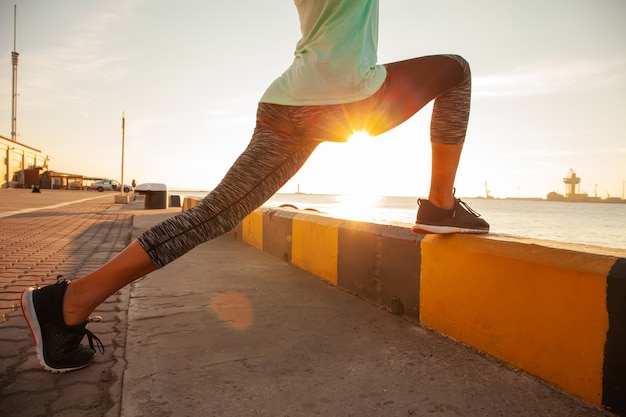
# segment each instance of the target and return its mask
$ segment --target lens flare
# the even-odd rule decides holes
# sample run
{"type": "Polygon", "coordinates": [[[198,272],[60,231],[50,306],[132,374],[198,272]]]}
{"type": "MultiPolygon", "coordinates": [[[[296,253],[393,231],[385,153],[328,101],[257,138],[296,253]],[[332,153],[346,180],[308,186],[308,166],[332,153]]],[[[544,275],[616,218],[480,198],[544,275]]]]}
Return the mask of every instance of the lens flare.
{"type": "Polygon", "coordinates": [[[219,320],[238,330],[243,331],[248,330],[251,326],[254,320],[254,311],[251,303],[245,295],[237,291],[225,291],[214,296],[209,303],[210,308],[219,320]]]}

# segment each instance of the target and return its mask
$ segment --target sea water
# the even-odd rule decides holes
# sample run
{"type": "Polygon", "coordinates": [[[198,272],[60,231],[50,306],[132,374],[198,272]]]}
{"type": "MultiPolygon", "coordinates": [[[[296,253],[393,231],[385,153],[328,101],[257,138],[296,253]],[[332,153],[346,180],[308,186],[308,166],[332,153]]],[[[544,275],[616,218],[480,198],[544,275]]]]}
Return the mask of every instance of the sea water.
{"type": "MultiPolygon", "coordinates": [[[[468,198],[462,198],[467,204],[489,222],[492,233],[572,243],[603,246],[609,248],[626,249],[626,204],[618,203],[565,202],[537,200],[468,198]]],[[[305,194],[286,194],[278,193],[271,198],[264,205],[269,206],[291,205],[299,209],[311,209],[339,218],[380,223],[405,223],[408,227],[414,223],[417,210],[417,197],[395,197],[305,194]]],[[[207,192],[169,191],[183,196],[203,197],[207,192]]]]}

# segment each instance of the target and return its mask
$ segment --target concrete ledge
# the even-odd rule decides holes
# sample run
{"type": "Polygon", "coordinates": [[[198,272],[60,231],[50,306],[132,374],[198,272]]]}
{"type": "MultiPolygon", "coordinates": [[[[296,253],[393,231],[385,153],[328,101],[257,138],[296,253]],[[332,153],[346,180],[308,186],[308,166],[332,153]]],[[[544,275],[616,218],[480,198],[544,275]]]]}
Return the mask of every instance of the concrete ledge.
{"type": "Polygon", "coordinates": [[[384,308],[394,314],[403,315],[417,322],[420,321],[420,272],[421,255],[419,247],[422,236],[413,234],[409,228],[386,225],[347,221],[342,221],[338,230],[338,242],[337,285],[342,288],[384,308]]]}
{"type": "MultiPolygon", "coordinates": [[[[305,211],[262,207],[251,214],[231,233],[252,245],[314,274],[327,281],[391,312],[408,318],[517,367],[591,403],[608,408],[619,415],[626,415],[626,251],[492,235],[479,236],[463,235],[414,235],[408,227],[347,221],[305,211]]],[[[195,204],[185,201],[184,208],[195,204]]]]}
{"type": "Polygon", "coordinates": [[[128,204],[130,201],[130,196],[127,194],[122,195],[118,194],[116,194],[114,200],[115,204],[128,204]]]}
{"type": "Polygon", "coordinates": [[[608,316],[606,308],[606,282],[609,270],[616,260],[612,258],[525,244],[472,236],[442,236],[430,235],[422,241],[421,312],[422,324],[434,329],[540,377],[594,404],[601,404],[603,352],[608,328],[608,316]]]}

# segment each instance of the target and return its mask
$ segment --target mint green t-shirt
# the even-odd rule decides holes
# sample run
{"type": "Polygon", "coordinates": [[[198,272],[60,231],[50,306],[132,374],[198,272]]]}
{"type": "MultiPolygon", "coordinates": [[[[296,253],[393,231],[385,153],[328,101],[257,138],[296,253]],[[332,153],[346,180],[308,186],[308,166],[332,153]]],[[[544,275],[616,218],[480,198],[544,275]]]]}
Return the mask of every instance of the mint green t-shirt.
{"type": "Polygon", "coordinates": [[[322,105],[348,103],[364,99],[376,92],[385,79],[386,71],[382,65],[377,65],[378,19],[379,7],[378,0],[294,0],[299,16],[302,37],[296,45],[295,57],[291,66],[269,86],[260,101],[285,105],[322,105]]]}

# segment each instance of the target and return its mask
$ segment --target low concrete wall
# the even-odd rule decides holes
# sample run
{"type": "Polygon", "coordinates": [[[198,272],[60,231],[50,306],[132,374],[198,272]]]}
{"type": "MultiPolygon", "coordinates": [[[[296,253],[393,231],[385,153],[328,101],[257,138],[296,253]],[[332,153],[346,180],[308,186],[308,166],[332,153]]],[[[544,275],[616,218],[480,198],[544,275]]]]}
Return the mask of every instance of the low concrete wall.
{"type": "MultiPolygon", "coordinates": [[[[249,215],[231,232],[243,241],[312,273],[332,284],[380,306],[395,314],[401,315],[513,365],[591,403],[609,408],[619,415],[626,415],[626,251],[603,249],[494,235],[414,235],[408,227],[347,221],[302,211],[263,207],[249,215]]],[[[185,201],[184,209],[194,206],[194,201],[185,201]]]]}

